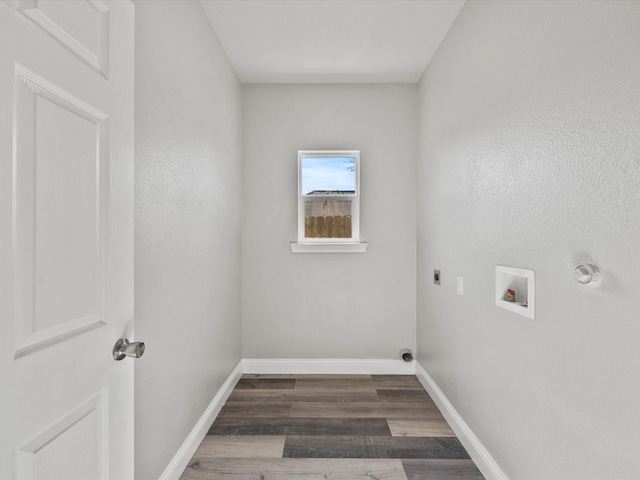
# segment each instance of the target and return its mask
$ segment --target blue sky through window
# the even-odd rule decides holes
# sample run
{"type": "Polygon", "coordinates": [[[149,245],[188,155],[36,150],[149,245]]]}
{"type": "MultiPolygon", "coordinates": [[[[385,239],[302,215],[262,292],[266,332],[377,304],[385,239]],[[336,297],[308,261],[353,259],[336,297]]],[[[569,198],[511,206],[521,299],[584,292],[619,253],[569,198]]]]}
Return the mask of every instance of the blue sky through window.
{"type": "Polygon", "coordinates": [[[354,157],[303,157],[301,160],[301,172],[302,194],[305,195],[315,190],[326,191],[356,191],[356,163],[354,157]]]}

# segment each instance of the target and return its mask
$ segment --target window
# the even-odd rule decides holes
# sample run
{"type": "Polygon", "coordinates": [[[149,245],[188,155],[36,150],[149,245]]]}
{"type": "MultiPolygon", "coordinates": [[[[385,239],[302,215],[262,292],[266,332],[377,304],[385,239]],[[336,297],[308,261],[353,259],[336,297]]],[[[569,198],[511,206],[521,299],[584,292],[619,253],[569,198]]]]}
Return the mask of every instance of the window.
{"type": "MultiPolygon", "coordinates": [[[[334,245],[359,244],[359,199],[360,195],[359,174],[359,150],[347,150],[345,151],[298,151],[298,245],[320,244],[326,246],[334,245]]],[[[329,248],[322,251],[360,251],[347,249],[343,250],[329,248]]]]}

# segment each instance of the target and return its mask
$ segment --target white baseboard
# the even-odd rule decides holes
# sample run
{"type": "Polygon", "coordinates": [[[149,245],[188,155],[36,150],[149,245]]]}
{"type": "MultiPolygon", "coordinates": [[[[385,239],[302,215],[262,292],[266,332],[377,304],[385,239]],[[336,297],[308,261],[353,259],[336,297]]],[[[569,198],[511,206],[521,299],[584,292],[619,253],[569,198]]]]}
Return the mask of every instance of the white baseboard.
{"type": "Polygon", "coordinates": [[[243,361],[241,360],[222,386],[184,442],[164,471],[158,480],[178,480],[184,471],[195,452],[202,441],[243,373],[243,361]]]}
{"type": "Polygon", "coordinates": [[[243,359],[244,373],[255,374],[379,374],[414,375],[416,362],[405,362],[399,359],[291,359],[243,359]]]}
{"type": "Polygon", "coordinates": [[[507,476],[500,468],[495,460],[475,435],[424,368],[420,364],[416,362],[416,376],[434,401],[449,424],[481,472],[487,480],[508,480],[507,476]]]}

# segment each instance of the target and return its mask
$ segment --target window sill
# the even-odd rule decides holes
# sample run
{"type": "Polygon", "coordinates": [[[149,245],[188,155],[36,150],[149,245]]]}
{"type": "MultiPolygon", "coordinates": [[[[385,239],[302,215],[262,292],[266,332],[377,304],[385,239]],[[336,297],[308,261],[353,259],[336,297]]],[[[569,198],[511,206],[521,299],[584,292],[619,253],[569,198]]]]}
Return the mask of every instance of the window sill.
{"type": "Polygon", "coordinates": [[[365,242],[357,243],[295,243],[293,242],[290,244],[292,253],[365,253],[369,244],[365,242]]]}

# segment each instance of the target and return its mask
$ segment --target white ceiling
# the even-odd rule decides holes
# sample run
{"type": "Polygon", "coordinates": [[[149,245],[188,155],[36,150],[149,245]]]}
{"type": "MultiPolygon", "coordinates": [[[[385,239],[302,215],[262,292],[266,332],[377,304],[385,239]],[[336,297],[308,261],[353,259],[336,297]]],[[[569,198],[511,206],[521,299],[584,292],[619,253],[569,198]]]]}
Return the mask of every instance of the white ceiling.
{"type": "Polygon", "coordinates": [[[242,83],[416,83],[466,0],[200,0],[203,7],[242,83]]]}

